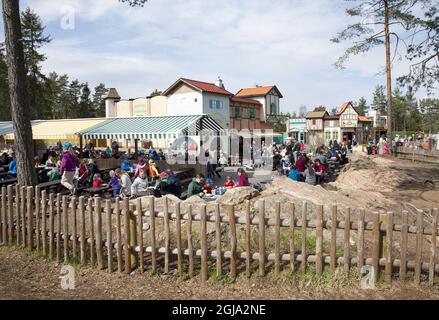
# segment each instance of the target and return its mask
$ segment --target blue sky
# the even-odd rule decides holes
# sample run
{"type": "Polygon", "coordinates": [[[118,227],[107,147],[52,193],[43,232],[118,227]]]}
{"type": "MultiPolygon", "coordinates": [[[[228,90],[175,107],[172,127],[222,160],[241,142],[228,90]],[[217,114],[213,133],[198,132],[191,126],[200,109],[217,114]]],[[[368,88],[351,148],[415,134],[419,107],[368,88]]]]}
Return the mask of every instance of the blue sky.
{"type": "MultiPolygon", "coordinates": [[[[155,89],[164,90],[181,76],[213,83],[220,75],[229,91],[236,92],[241,88],[259,85],[277,85],[285,97],[280,105],[283,112],[298,111],[301,105],[306,105],[309,110],[317,106],[337,107],[347,100],[357,100],[363,95],[370,102],[375,85],[385,84],[385,76],[380,73],[385,63],[383,50],[379,49],[352,59],[345,70],[338,70],[332,65],[349,44],[332,44],[329,39],[344,28],[349,21],[344,11],[346,3],[340,0],[151,0],[142,8],[131,8],[114,0],[21,0],[20,4],[23,11],[29,5],[42,18],[53,41],[43,49],[48,58],[43,67],[44,72],[56,71],[60,74],[67,73],[71,79],[77,78],[83,82],[88,81],[92,86],[102,82],[108,87],[116,87],[123,99],[145,96],[155,89]],[[64,29],[67,15],[74,18],[69,26],[74,29],[64,29]]],[[[407,70],[407,62],[395,62],[394,72],[397,77],[407,70]]]]}

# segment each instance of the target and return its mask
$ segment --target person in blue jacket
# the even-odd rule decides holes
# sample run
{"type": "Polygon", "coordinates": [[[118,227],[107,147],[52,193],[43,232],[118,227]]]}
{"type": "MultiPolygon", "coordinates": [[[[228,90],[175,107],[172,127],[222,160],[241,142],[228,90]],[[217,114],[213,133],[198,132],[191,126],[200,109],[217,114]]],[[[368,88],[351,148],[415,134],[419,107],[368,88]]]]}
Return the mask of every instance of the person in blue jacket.
{"type": "Polygon", "coordinates": [[[9,164],[9,169],[8,173],[14,175],[18,174],[17,173],[17,166],[15,154],[12,154],[12,160],[9,164]]]}
{"type": "Polygon", "coordinates": [[[300,174],[297,170],[295,166],[293,164],[290,168],[289,175],[288,173],[289,178],[293,180],[294,181],[298,181],[300,174]]]}

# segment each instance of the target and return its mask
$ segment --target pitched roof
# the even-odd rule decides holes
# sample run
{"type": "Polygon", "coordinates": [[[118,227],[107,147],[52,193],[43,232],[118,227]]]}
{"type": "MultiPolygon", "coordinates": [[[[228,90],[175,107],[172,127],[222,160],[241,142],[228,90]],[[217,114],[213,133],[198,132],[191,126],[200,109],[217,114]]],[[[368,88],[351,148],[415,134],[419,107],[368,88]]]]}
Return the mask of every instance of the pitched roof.
{"type": "Polygon", "coordinates": [[[242,103],[249,104],[261,105],[261,103],[259,101],[251,99],[243,98],[235,96],[234,95],[231,99],[232,102],[242,103]]]}
{"type": "Polygon", "coordinates": [[[328,120],[339,120],[340,117],[336,115],[328,115],[330,116],[325,116],[325,118],[323,119],[328,120]]]}
{"type": "Polygon", "coordinates": [[[249,88],[241,89],[236,95],[236,96],[243,97],[265,96],[271,91],[274,89],[275,90],[276,90],[280,98],[284,98],[276,86],[264,86],[262,87],[249,88]]]}
{"type": "Polygon", "coordinates": [[[105,99],[119,99],[121,98],[116,89],[114,88],[110,88],[108,91],[108,92],[104,98],[105,99]]]}
{"type": "Polygon", "coordinates": [[[370,118],[366,116],[360,116],[362,115],[358,116],[358,121],[363,122],[372,122],[372,118],[371,120],[370,118]]]}
{"type": "Polygon", "coordinates": [[[188,79],[184,78],[180,78],[172,85],[166,90],[164,91],[162,95],[169,95],[172,90],[178,85],[182,82],[186,84],[195,89],[205,92],[223,95],[233,96],[233,94],[223,88],[217,86],[213,83],[204,82],[196,80],[188,79]]]}
{"type": "Polygon", "coordinates": [[[320,111],[316,112],[308,112],[306,116],[307,119],[310,119],[323,118],[328,115],[330,115],[326,112],[328,111],[320,111]]]}

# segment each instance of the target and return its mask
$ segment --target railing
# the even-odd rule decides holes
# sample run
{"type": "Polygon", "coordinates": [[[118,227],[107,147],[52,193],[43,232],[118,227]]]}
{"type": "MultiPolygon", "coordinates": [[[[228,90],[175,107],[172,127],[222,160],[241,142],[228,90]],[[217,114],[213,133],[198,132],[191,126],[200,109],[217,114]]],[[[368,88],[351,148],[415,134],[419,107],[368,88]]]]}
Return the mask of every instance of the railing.
{"type": "Polygon", "coordinates": [[[432,286],[439,271],[437,251],[438,209],[431,209],[427,218],[424,212],[418,211],[415,216],[417,223],[409,223],[409,213],[405,211],[398,215],[392,212],[367,212],[371,219],[366,221],[366,210],[338,209],[335,205],[325,214],[323,205],[315,206],[311,211],[311,205],[305,202],[298,208],[294,203],[266,202],[261,199],[253,209],[248,201],[243,212],[235,212],[235,206],[207,205],[194,205],[169,198],[138,198],[134,202],[96,198],[72,197],[51,194],[32,187],[9,186],[1,190],[0,244],[15,245],[38,251],[57,262],[69,263],[72,259],[83,264],[88,263],[100,269],[129,273],[134,270],[170,273],[173,269],[181,276],[195,277],[199,271],[202,281],[208,280],[210,268],[214,267],[217,277],[227,274],[234,279],[242,270],[248,278],[254,273],[263,276],[270,272],[278,275],[284,270],[304,272],[312,265],[317,275],[342,269],[347,272],[363,270],[366,265],[371,270],[375,281],[382,272],[386,281],[390,283],[398,276],[402,281],[412,276],[416,285],[425,280],[432,286]]]}

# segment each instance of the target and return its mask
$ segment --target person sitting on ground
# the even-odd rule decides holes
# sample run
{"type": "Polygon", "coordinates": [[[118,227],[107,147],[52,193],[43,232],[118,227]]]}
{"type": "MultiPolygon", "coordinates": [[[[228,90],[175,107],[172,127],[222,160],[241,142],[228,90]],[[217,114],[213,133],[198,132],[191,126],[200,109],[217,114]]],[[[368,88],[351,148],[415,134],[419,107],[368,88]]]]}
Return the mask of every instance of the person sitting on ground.
{"type": "Polygon", "coordinates": [[[339,163],[340,165],[344,165],[349,163],[349,159],[345,156],[347,155],[341,155],[341,157],[339,163]]]}
{"type": "Polygon", "coordinates": [[[112,190],[113,191],[113,195],[114,197],[118,197],[120,193],[121,185],[121,184],[118,178],[115,173],[115,171],[111,170],[109,173],[110,177],[109,186],[112,190]]]}
{"type": "Polygon", "coordinates": [[[102,186],[103,180],[102,181],[101,176],[99,173],[95,173],[97,174],[94,174],[93,178],[93,182],[92,187],[94,188],[98,188],[102,186]]]}
{"type": "Polygon", "coordinates": [[[206,181],[206,182],[203,187],[203,192],[207,194],[212,194],[212,190],[213,180],[209,178],[206,181]]]}
{"type": "Polygon", "coordinates": [[[149,175],[152,177],[158,177],[159,175],[158,169],[157,169],[155,164],[154,161],[155,160],[149,160],[149,175]]]}
{"type": "Polygon", "coordinates": [[[77,159],[74,155],[72,145],[71,143],[65,142],[63,146],[65,151],[64,151],[60,168],[60,173],[62,177],[61,180],[61,184],[68,189],[71,193],[71,195],[74,195],[76,191],[76,187],[73,180],[75,176],[77,164],[78,163],[77,159]]]}
{"type": "Polygon", "coordinates": [[[125,197],[130,197],[132,184],[131,180],[128,174],[124,171],[119,168],[118,167],[115,171],[115,175],[119,178],[121,186],[120,192],[120,196],[125,197]]]}
{"type": "Polygon", "coordinates": [[[246,187],[250,186],[247,174],[243,168],[239,168],[237,171],[238,177],[238,181],[236,185],[234,186],[239,187],[246,187]]]}
{"type": "Polygon", "coordinates": [[[298,172],[303,173],[305,171],[307,162],[303,154],[300,154],[298,159],[295,164],[295,166],[298,172]]]}
{"type": "Polygon", "coordinates": [[[312,167],[311,165],[307,165],[307,168],[304,173],[305,179],[305,183],[312,185],[316,185],[316,176],[315,172],[312,167]]]}
{"type": "Polygon", "coordinates": [[[160,161],[161,159],[161,158],[156,151],[154,151],[150,158],[155,161],[160,161]]]}
{"type": "Polygon", "coordinates": [[[193,196],[203,194],[203,190],[204,176],[200,174],[197,174],[195,178],[191,181],[188,187],[188,191],[187,198],[189,198],[193,196]]]}
{"type": "Polygon", "coordinates": [[[294,181],[298,181],[300,175],[298,171],[297,172],[297,168],[293,165],[292,165],[289,170],[288,177],[294,181]]]}
{"type": "Polygon", "coordinates": [[[315,172],[316,178],[316,184],[321,184],[324,180],[327,170],[326,171],[326,166],[321,163],[320,159],[315,159],[315,161],[313,165],[312,165],[315,172]]]}
{"type": "Polygon", "coordinates": [[[146,174],[148,170],[148,166],[145,162],[145,159],[142,157],[138,159],[138,163],[136,167],[135,172],[133,179],[133,182],[141,173],[145,172],[146,174]]]}
{"type": "Polygon", "coordinates": [[[131,196],[140,196],[140,195],[145,193],[148,191],[149,183],[147,177],[147,175],[145,171],[142,171],[139,176],[135,179],[131,187],[131,196]]]}
{"type": "Polygon", "coordinates": [[[231,176],[227,176],[226,181],[224,185],[224,187],[229,188],[227,189],[232,189],[234,187],[235,183],[232,178],[231,176]]]}
{"type": "Polygon", "coordinates": [[[174,172],[169,169],[168,169],[165,174],[166,174],[165,183],[165,190],[163,191],[166,191],[172,194],[177,197],[181,197],[181,183],[180,179],[174,172]]]}

